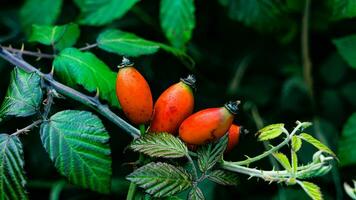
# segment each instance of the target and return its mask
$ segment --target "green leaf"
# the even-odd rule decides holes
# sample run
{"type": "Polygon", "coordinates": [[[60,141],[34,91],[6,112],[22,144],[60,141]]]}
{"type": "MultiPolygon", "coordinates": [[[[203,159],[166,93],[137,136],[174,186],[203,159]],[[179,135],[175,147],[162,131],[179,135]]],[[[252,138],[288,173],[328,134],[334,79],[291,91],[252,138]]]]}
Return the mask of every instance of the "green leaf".
{"type": "Polygon", "coordinates": [[[187,155],[188,155],[188,150],[185,144],[179,139],[171,134],[165,133],[149,133],[139,138],[134,140],[130,146],[130,148],[134,150],[148,155],[153,157],[176,158],[183,157],[187,155]]]}
{"type": "Polygon", "coordinates": [[[222,160],[223,154],[224,153],[227,146],[228,140],[228,135],[226,134],[217,142],[207,144],[199,148],[197,152],[198,154],[198,165],[201,171],[205,172],[209,170],[213,167],[214,167],[216,163],[222,160]]]}
{"type": "Polygon", "coordinates": [[[356,44],[356,34],[352,35],[351,35],[340,38],[334,39],[333,42],[337,49],[339,53],[342,57],[352,68],[356,68],[356,58],[354,55],[356,54],[356,50],[354,47],[356,44]]]}
{"type": "Polygon", "coordinates": [[[137,56],[151,54],[157,52],[160,47],[157,43],[150,41],[144,39],[139,37],[134,34],[125,32],[119,30],[109,29],[109,30],[102,32],[97,39],[98,46],[102,49],[107,51],[121,55],[130,56],[137,56]]]}
{"type": "Polygon", "coordinates": [[[33,25],[32,30],[32,32],[29,38],[30,43],[31,42],[38,42],[45,45],[51,45],[53,44],[56,49],[61,50],[67,47],[69,47],[75,44],[80,34],[80,30],[78,26],[78,25],[72,23],[70,24],[63,25],[59,26],[39,25],[33,25]]]}
{"type": "Polygon", "coordinates": [[[276,153],[273,153],[274,158],[283,166],[283,168],[290,172],[292,171],[292,168],[290,163],[286,155],[282,153],[278,152],[274,152],[276,153]]]}
{"type": "Polygon", "coordinates": [[[300,181],[297,182],[309,196],[310,197],[314,200],[322,200],[323,198],[322,199],[322,194],[319,187],[313,183],[305,181],[300,182],[300,181]]]}
{"type": "Polygon", "coordinates": [[[29,116],[35,114],[39,110],[41,103],[42,99],[41,78],[35,73],[28,73],[16,67],[11,73],[11,77],[10,84],[8,89],[3,103],[0,109],[0,119],[9,116],[24,117],[29,116]]]}
{"type": "Polygon", "coordinates": [[[291,156],[292,166],[293,173],[296,173],[297,172],[298,164],[298,158],[296,152],[292,150],[291,152],[291,156]]]}
{"type": "Polygon", "coordinates": [[[338,20],[356,17],[356,1],[352,0],[328,0],[328,5],[332,10],[332,19],[334,20],[338,20]]]}
{"type": "Polygon", "coordinates": [[[18,137],[6,134],[0,134],[0,195],[0,200],[13,200],[28,199],[25,189],[26,180],[24,172],[24,162],[22,144],[18,137]]]}
{"type": "Polygon", "coordinates": [[[43,145],[45,149],[48,153],[55,166],[60,173],[68,178],[71,183],[103,193],[109,193],[111,186],[111,176],[112,172],[111,167],[110,148],[108,142],[109,136],[99,118],[91,113],[86,111],[66,110],[57,113],[41,125],[40,134],[43,145]]]}
{"type": "Polygon", "coordinates": [[[44,25],[50,25],[54,23],[57,19],[60,13],[63,0],[26,0],[24,4],[20,10],[20,20],[22,24],[26,29],[30,30],[33,24],[44,25]]]}
{"type": "Polygon", "coordinates": [[[227,185],[234,186],[238,184],[238,178],[237,174],[229,171],[221,170],[215,170],[208,174],[208,179],[218,184],[225,185],[227,185]]]}
{"type": "Polygon", "coordinates": [[[81,11],[81,13],[79,21],[81,24],[97,26],[108,24],[112,22],[113,20],[118,19],[126,14],[139,0],[74,0],[74,1],[81,11]]]}
{"type": "Polygon", "coordinates": [[[302,141],[301,140],[298,136],[294,135],[293,135],[291,140],[291,144],[292,148],[295,152],[299,151],[302,145],[302,141]]]}
{"type": "Polygon", "coordinates": [[[164,197],[173,195],[179,192],[187,189],[192,186],[192,178],[190,174],[182,168],[173,166],[172,164],[157,162],[159,163],[150,163],[136,170],[127,176],[127,179],[133,182],[141,187],[145,189],[146,192],[156,197],[164,197]]]}
{"type": "Polygon", "coordinates": [[[356,113],[353,113],[346,122],[343,127],[341,138],[340,138],[338,146],[338,156],[340,160],[340,164],[343,166],[351,165],[356,164],[356,150],[355,146],[356,142],[356,113]]]}
{"type": "Polygon", "coordinates": [[[116,75],[106,64],[99,59],[93,54],[89,52],[82,52],[77,49],[73,48],[67,48],[62,51],[54,60],[55,73],[57,73],[61,79],[67,83],[68,85],[73,87],[77,84],[81,85],[90,92],[95,92],[98,87],[99,91],[100,97],[108,101],[111,105],[119,107],[119,103],[117,99],[115,91],[116,75]]]}
{"type": "Polygon", "coordinates": [[[352,181],[354,182],[354,187],[353,189],[350,185],[345,182],[344,184],[344,188],[346,192],[351,199],[356,200],[356,181],[352,181]]]}
{"type": "Polygon", "coordinates": [[[195,26],[195,17],[194,13],[195,11],[194,0],[161,0],[160,7],[160,20],[161,26],[167,38],[174,47],[180,48],[184,48],[184,45],[190,40],[192,36],[192,32],[195,26]]]}
{"type": "Polygon", "coordinates": [[[258,137],[259,141],[264,141],[276,138],[277,137],[283,133],[284,129],[284,124],[280,123],[281,124],[275,124],[269,125],[263,128],[257,132],[258,137]]]}
{"type": "Polygon", "coordinates": [[[188,200],[203,200],[205,199],[204,195],[200,189],[199,187],[195,187],[192,189],[191,190],[188,195],[188,200]]]}
{"type": "Polygon", "coordinates": [[[227,12],[230,18],[239,21],[243,23],[247,26],[253,27],[261,31],[270,31],[281,27],[287,24],[288,17],[285,3],[283,3],[277,0],[219,0],[221,4],[227,8],[227,12]]]}
{"type": "Polygon", "coordinates": [[[325,145],[320,142],[320,141],[316,139],[312,136],[306,133],[301,133],[299,136],[299,137],[312,145],[318,149],[327,153],[335,157],[336,157],[335,153],[325,145]]]}

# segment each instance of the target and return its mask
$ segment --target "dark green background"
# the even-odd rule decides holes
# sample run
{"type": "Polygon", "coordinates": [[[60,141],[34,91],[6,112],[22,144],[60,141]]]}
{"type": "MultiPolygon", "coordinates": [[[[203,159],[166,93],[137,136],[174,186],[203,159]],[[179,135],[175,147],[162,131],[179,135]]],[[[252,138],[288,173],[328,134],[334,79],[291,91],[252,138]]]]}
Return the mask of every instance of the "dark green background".
{"type": "MultiPolygon", "coordinates": [[[[252,114],[253,108],[257,110],[264,125],[281,122],[292,128],[296,120],[314,122],[314,126],[310,131],[333,150],[338,151],[338,141],[347,118],[356,110],[356,71],[345,62],[332,43],[333,39],[356,33],[356,19],[332,20],[330,8],[324,0],[312,0],[309,43],[312,66],[312,76],[314,83],[314,107],[304,80],[301,52],[301,31],[303,8],[303,1],[280,1],[281,3],[292,2],[286,15],[275,20],[268,20],[261,28],[253,23],[249,24],[229,18],[229,7],[224,7],[216,0],[196,0],[195,4],[196,8],[196,24],[192,39],[187,46],[187,52],[196,62],[195,70],[191,71],[178,59],[162,50],[153,55],[139,57],[131,59],[148,80],[155,98],[166,88],[188,74],[193,72],[198,79],[195,110],[210,107],[217,107],[229,100],[239,99],[243,102],[240,111],[236,118],[236,123],[243,125],[251,133],[242,135],[239,144],[233,152],[228,155],[226,159],[239,160],[245,155],[256,155],[264,150],[263,145],[257,141],[254,135],[257,129],[256,120],[252,114]],[[237,85],[233,81],[236,73],[241,73],[237,85]]],[[[128,12],[124,17],[108,25],[100,27],[81,26],[81,37],[77,47],[94,42],[98,34],[107,27],[111,27],[134,33],[146,39],[168,43],[159,25],[159,1],[148,0],[137,3],[134,11],[128,12]],[[143,17],[137,10],[143,11],[149,18],[143,17]],[[141,19],[147,19],[152,23],[147,23],[141,19]]],[[[114,194],[107,196],[69,186],[61,194],[61,199],[121,199],[125,197],[128,184],[123,177],[132,171],[131,166],[123,164],[136,160],[137,155],[129,151],[124,151],[131,138],[108,121],[102,118],[111,136],[114,182],[113,188],[114,194]]],[[[38,132],[36,129],[23,138],[25,155],[25,170],[29,180],[28,190],[31,199],[47,199],[54,182],[63,178],[55,170],[40,143],[38,132]]],[[[297,187],[280,187],[275,184],[269,185],[261,180],[257,181],[241,175],[241,183],[236,187],[226,187],[209,184],[202,189],[208,199],[306,199],[306,195],[297,187]]],[[[23,1],[2,0],[0,7],[0,43],[20,48],[22,42],[26,42],[26,37],[18,13],[23,1]]],[[[342,186],[343,182],[349,182],[356,176],[355,165],[340,166],[336,165],[334,170],[324,177],[312,180],[320,186],[325,199],[347,199],[342,186]]],[[[72,1],[66,0],[56,24],[62,24],[75,21],[79,11],[72,1]]],[[[9,76],[12,66],[0,59],[0,99],[3,100],[9,81],[9,76]]],[[[10,120],[0,124],[0,132],[11,132],[31,122],[31,118],[10,120]]],[[[93,52],[114,70],[121,61],[121,57],[94,48],[93,52]]],[[[88,109],[75,102],[67,100],[56,100],[55,111],[69,108],[78,109],[88,109]]],[[[37,61],[29,56],[24,58],[44,71],[49,71],[52,63],[44,59],[37,61]]],[[[309,161],[314,151],[311,146],[305,145],[299,154],[301,162],[309,161]]],[[[256,165],[266,169],[272,168],[267,158],[256,165]]],[[[49,47],[37,45],[44,52],[52,52],[49,47]]],[[[26,43],[26,49],[35,50],[35,45],[26,43]]],[[[114,110],[121,115],[120,110],[114,110]]]]}

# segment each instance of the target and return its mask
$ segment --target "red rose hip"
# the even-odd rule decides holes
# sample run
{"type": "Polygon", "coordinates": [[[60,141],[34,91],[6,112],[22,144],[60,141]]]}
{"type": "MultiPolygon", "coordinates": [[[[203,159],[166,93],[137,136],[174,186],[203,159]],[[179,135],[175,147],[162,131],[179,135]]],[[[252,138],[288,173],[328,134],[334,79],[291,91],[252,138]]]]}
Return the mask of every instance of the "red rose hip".
{"type": "Polygon", "coordinates": [[[187,78],[181,79],[181,81],[171,86],[162,93],[159,97],[154,106],[153,114],[150,127],[148,132],[166,132],[176,134],[180,125],[184,119],[188,117],[192,113],[194,106],[194,100],[193,91],[195,88],[195,83],[196,81],[193,75],[189,75],[187,78]]]}
{"type": "Polygon", "coordinates": [[[179,129],[179,135],[182,140],[188,144],[199,145],[215,140],[223,136],[227,132],[233,121],[234,117],[237,113],[239,101],[226,103],[224,107],[216,108],[210,108],[202,110],[193,114],[183,121],[179,129]]]}

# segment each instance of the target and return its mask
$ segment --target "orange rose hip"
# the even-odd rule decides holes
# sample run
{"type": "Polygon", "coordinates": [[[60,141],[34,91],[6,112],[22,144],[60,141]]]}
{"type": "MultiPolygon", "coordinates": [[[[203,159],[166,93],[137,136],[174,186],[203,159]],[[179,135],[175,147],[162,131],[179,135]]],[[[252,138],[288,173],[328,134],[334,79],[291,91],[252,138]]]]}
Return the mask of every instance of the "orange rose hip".
{"type": "Polygon", "coordinates": [[[127,58],[123,58],[123,60],[119,68],[116,81],[116,94],[117,96],[123,111],[128,119],[135,124],[143,124],[148,123],[152,115],[153,107],[153,103],[151,91],[149,86],[147,82],[143,76],[133,67],[133,63],[130,62],[127,58]]]}
{"type": "Polygon", "coordinates": [[[226,103],[224,107],[216,108],[211,108],[205,109],[195,113],[184,120],[180,126],[179,131],[179,135],[182,140],[188,144],[199,145],[215,140],[223,136],[228,130],[231,125],[235,115],[237,114],[239,101],[234,102],[230,102],[226,103]]]}
{"type": "Polygon", "coordinates": [[[238,143],[241,129],[241,127],[234,124],[232,124],[229,129],[228,132],[228,142],[227,146],[226,151],[227,152],[231,151],[237,144],[238,143]]]}
{"type": "Polygon", "coordinates": [[[188,117],[192,113],[194,106],[194,100],[193,91],[195,88],[195,83],[196,81],[193,75],[190,75],[186,78],[182,79],[177,83],[171,86],[162,93],[159,97],[154,106],[153,114],[150,127],[148,132],[166,132],[176,134],[180,125],[184,119],[188,117]]]}

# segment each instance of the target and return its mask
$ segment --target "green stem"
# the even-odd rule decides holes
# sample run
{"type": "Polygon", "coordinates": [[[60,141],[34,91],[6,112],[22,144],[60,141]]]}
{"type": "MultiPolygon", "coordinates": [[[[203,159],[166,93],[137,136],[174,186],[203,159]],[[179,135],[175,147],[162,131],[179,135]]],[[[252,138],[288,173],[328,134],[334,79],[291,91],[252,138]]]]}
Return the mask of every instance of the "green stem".
{"type": "Polygon", "coordinates": [[[130,184],[126,200],[133,200],[135,195],[136,188],[136,184],[132,182],[130,183],[132,184],[130,184]]]}
{"type": "MultiPolygon", "coordinates": [[[[132,200],[134,199],[137,186],[134,182],[131,182],[129,188],[126,200],[132,200]]],[[[144,124],[140,124],[139,127],[141,136],[145,134],[146,132],[145,126],[144,124]]],[[[143,154],[141,153],[140,152],[139,157],[138,162],[137,160],[138,165],[140,165],[144,162],[144,158],[145,159],[143,154]]]]}
{"type": "Polygon", "coordinates": [[[288,144],[292,137],[299,129],[305,125],[305,123],[301,123],[299,122],[297,126],[296,126],[292,132],[292,133],[289,134],[287,130],[284,130],[284,131],[287,135],[286,139],[278,145],[263,153],[257,156],[250,158],[247,159],[242,161],[232,162],[236,165],[248,165],[256,161],[258,161],[272,154],[280,149],[284,146],[288,144]]]}

